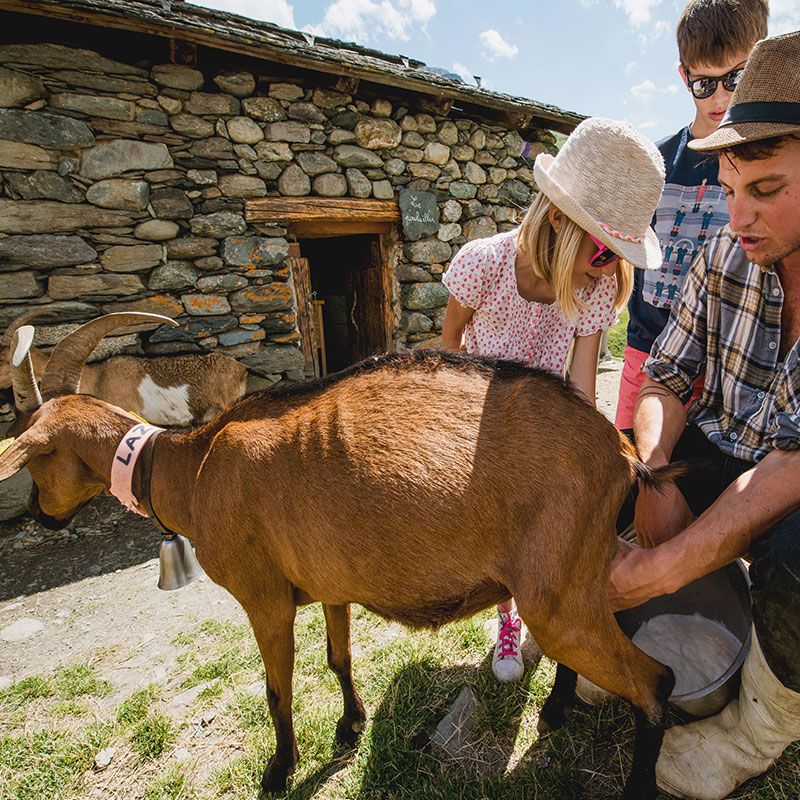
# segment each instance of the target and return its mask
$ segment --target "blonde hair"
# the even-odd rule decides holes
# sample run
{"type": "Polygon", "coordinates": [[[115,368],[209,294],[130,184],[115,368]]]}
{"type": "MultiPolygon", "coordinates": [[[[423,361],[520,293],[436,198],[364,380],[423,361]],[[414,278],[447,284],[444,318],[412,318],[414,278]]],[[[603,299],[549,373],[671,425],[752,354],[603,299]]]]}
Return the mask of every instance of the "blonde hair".
{"type": "MultiPolygon", "coordinates": [[[[558,231],[554,230],[549,219],[549,213],[553,203],[540,191],[527,211],[517,233],[517,248],[531,264],[534,275],[546,281],[552,288],[562,312],[567,319],[574,320],[587,305],[578,297],[573,278],[573,269],[577,254],[582,244],[585,231],[572,220],[564,215],[558,231]]],[[[622,258],[617,264],[615,275],[617,286],[615,306],[618,311],[626,304],[633,285],[633,266],[622,258]]]]}

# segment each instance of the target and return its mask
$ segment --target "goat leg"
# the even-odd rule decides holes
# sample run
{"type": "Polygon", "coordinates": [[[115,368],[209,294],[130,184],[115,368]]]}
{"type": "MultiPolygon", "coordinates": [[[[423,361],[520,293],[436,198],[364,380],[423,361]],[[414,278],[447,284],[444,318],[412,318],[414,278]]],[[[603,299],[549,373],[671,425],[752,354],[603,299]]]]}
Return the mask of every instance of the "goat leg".
{"type": "Polygon", "coordinates": [[[294,661],[294,641],[293,628],[296,609],[290,593],[276,593],[267,598],[261,598],[255,603],[242,603],[251,622],[265,668],[267,689],[267,699],[275,730],[276,749],[263,774],[261,785],[264,792],[268,794],[285,792],[289,777],[300,759],[293,728],[292,707],[292,680],[294,661]]]}
{"type": "Polygon", "coordinates": [[[655,798],[657,791],[655,769],[662,743],[665,730],[665,720],[667,701],[674,685],[674,676],[668,667],[668,674],[659,681],[657,692],[661,703],[655,714],[648,714],[633,706],[636,725],[636,736],[632,769],[625,786],[621,800],[640,800],[640,798],[655,798]]]}
{"type": "Polygon", "coordinates": [[[537,727],[540,737],[556,730],[565,722],[569,712],[574,703],[577,678],[577,673],[562,663],[558,663],[554,685],[540,713],[537,727]]]}
{"type": "Polygon", "coordinates": [[[578,582],[570,585],[571,593],[562,606],[545,613],[527,594],[525,588],[514,587],[514,594],[521,617],[548,657],[559,662],[554,689],[543,710],[541,718],[546,725],[562,717],[574,692],[577,672],[602,688],[628,700],[636,710],[637,732],[633,767],[623,796],[624,800],[656,800],[655,767],[663,735],[665,706],[674,684],[672,671],[636,648],[619,627],[610,609],[598,609],[597,597],[602,596],[600,587],[584,586],[578,582]],[[575,624],[574,608],[593,608],[592,618],[579,625],[575,624]]]}
{"type": "Polygon", "coordinates": [[[323,604],[327,630],[327,654],[329,667],[336,674],[342,690],[344,711],[343,716],[338,720],[336,730],[336,743],[342,747],[353,747],[364,728],[366,714],[363,703],[354,686],[352,676],[350,636],[350,605],[331,605],[323,604]]]}

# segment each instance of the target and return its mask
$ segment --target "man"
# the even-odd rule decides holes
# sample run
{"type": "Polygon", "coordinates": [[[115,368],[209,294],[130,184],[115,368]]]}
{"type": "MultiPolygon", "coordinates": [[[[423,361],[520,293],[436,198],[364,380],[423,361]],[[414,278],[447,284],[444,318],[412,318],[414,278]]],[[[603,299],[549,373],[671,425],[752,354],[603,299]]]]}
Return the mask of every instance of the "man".
{"type": "Polygon", "coordinates": [[[719,156],[719,180],[727,195],[730,225],[711,238],[692,266],[667,325],[643,368],[648,376],[638,398],[634,421],[635,437],[642,459],[653,468],[673,460],[699,457],[714,462],[714,477],[684,482],[663,494],[643,489],[636,502],[635,525],[645,549],[620,542],[612,572],[612,600],[619,609],[674,590],[746,553],[750,553],[754,620],[751,649],[744,664],[740,694],[719,716],[667,731],[657,772],[660,785],[671,794],[709,800],[720,800],[745,781],[769,768],[790,743],[800,739],[800,240],[800,81],[800,31],[758,42],[717,131],[689,146],[719,156]],[[683,404],[700,372],[705,372],[705,390],[686,416],[683,404]]]}

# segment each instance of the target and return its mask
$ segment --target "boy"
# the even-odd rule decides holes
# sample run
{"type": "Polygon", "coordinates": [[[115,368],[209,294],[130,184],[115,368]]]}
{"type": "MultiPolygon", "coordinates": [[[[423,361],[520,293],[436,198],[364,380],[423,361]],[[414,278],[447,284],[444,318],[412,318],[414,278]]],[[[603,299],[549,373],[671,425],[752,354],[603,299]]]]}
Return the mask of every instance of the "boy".
{"type": "Polygon", "coordinates": [[[666,164],[666,186],[654,219],[654,229],[662,242],[667,242],[661,274],[670,276],[665,299],[665,283],[659,272],[634,271],[634,288],[628,305],[630,315],[615,425],[631,436],[636,399],[646,375],[640,371],[653,343],[666,325],[672,303],[676,300],[691,261],[685,255],[696,252],[729,220],[724,194],[718,183],[718,160],[688,149],[688,142],[708,136],[716,130],[726,111],[734,88],[755,43],[767,35],[768,0],[690,0],[677,25],[677,38],[680,61],[679,72],[696,105],[693,124],[657,144],[666,164]]]}

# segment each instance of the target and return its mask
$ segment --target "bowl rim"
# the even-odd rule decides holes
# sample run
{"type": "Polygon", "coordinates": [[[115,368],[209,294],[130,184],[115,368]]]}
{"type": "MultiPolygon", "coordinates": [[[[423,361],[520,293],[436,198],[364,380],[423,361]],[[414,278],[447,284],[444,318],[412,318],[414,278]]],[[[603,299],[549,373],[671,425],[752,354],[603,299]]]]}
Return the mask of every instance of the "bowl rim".
{"type": "MultiPolygon", "coordinates": [[[[736,656],[724,673],[710,683],[705,686],[683,694],[671,694],[668,700],[671,704],[677,702],[684,703],[705,698],[727,683],[740,669],[750,649],[752,633],[752,618],[751,624],[736,656]]],[[[745,582],[748,592],[751,586],[749,572],[742,559],[738,558],[719,569],[724,569],[736,565],[745,582]]]]}

